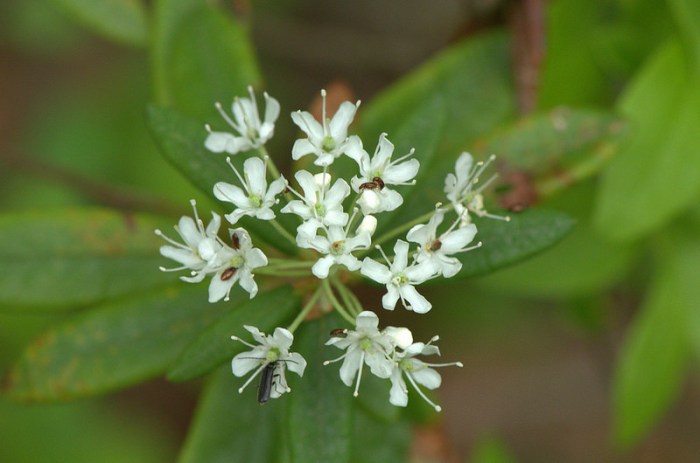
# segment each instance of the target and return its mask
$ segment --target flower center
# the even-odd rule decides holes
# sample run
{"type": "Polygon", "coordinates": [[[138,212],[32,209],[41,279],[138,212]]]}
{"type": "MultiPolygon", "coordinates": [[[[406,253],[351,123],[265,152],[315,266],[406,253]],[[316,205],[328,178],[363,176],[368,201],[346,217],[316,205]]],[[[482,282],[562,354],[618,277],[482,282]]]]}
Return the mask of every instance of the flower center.
{"type": "Polygon", "coordinates": [[[403,370],[407,372],[411,372],[414,370],[414,366],[410,359],[406,358],[399,361],[399,367],[403,370]]]}
{"type": "Polygon", "coordinates": [[[324,151],[329,152],[335,149],[336,145],[334,139],[329,135],[328,135],[323,138],[322,143],[322,148],[324,151]]]}
{"type": "Polygon", "coordinates": [[[345,240],[340,240],[332,242],[330,248],[330,252],[335,255],[343,254],[345,240]]]}
{"type": "Polygon", "coordinates": [[[368,338],[364,338],[360,341],[359,345],[362,350],[369,353],[373,351],[373,345],[372,341],[368,338]]]}
{"type": "Polygon", "coordinates": [[[391,283],[395,286],[401,286],[408,282],[408,278],[402,273],[401,273],[394,275],[391,280],[391,283]]]}
{"type": "Polygon", "coordinates": [[[324,217],[326,213],[326,207],[321,203],[316,203],[314,206],[314,208],[315,212],[318,217],[324,217]]]}
{"type": "Polygon", "coordinates": [[[251,194],[249,197],[250,202],[253,207],[258,208],[262,205],[262,200],[259,196],[255,194],[251,194]]]}
{"type": "Polygon", "coordinates": [[[441,241],[439,239],[435,239],[426,246],[426,250],[429,252],[437,251],[441,249],[442,245],[441,241]]]}
{"type": "Polygon", "coordinates": [[[233,257],[232,257],[229,262],[231,266],[235,268],[239,268],[243,266],[245,262],[245,260],[242,256],[238,255],[237,255],[233,257]]]}
{"type": "Polygon", "coordinates": [[[280,352],[278,348],[270,348],[267,352],[265,358],[268,364],[269,363],[270,363],[278,360],[280,356],[280,352]]]}

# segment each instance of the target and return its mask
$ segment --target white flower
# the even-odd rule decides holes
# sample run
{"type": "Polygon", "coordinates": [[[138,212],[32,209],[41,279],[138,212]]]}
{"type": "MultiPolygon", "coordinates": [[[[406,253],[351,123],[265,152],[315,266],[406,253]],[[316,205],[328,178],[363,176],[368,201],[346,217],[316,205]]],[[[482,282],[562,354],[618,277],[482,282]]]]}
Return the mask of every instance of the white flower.
{"type": "Polygon", "coordinates": [[[220,200],[233,203],[237,208],[225,217],[231,224],[235,224],[243,216],[252,216],[262,220],[269,220],[274,219],[275,215],[271,207],[277,203],[276,196],[286,188],[286,180],[282,177],[275,180],[268,187],[266,177],[266,163],[258,157],[251,157],[244,162],[244,173],[242,177],[229,158],[227,161],[237,176],[244,189],[228,183],[222,182],[216,183],[213,190],[215,197],[220,200]]]}
{"type": "Polygon", "coordinates": [[[323,89],[321,93],[323,102],[322,109],[322,120],[320,125],[309,112],[296,111],[291,114],[293,122],[307,135],[307,139],[298,139],[295,143],[292,150],[292,159],[297,160],[308,154],[314,154],[318,157],[313,163],[319,166],[328,166],[337,158],[349,149],[360,143],[359,138],[355,136],[347,137],[347,130],[353,119],[360,102],[352,103],[347,101],[342,103],[333,118],[329,120],[326,116],[326,93],[323,89]]]}
{"type": "Polygon", "coordinates": [[[233,247],[226,246],[217,253],[215,258],[209,265],[218,272],[212,279],[209,288],[209,302],[216,302],[223,298],[226,302],[233,286],[237,281],[243,289],[249,293],[251,299],[257,294],[258,288],[252,272],[255,268],[266,266],[268,262],[267,258],[261,250],[252,246],[252,240],[244,228],[229,229],[233,247]]]}
{"type": "Polygon", "coordinates": [[[463,367],[462,362],[439,364],[426,363],[414,357],[418,355],[440,355],[439,349],[431,343],[440,339],[436,336],[428,343],[414,343],[405,348],[403,352],[396,351],[394,357],[394,367],[390,378],[392,386],[390,392],[390,403],[397,406],[406,406],[408,401],[408,392],[404,377],[406,377],[421,397],[437,411],[441,411],[441,407],[432,402],[419,387],[419,384],[431,390],[438,388],[441,383],[441,376],[433,367],[453,366],[463,367]]]}
{"type": "Polygon", "coordinates": [[[280,113],[280,106],[277,100],[264,93],[266,104],[264,121],[261,122],[253,89],[248,86],[250,98],[235,98],[232,104],[233,121],[225,112],[219,102],[215,106],[223,118],[235,131],[238,135],[225,132],[214,132],[207,126],[209,133],[204,146],[209,150],[216,153],[225,152],[232,154],[261,147],[274,135],[274,123],[280,113]]]}
{"type": "MultiPolygon", "coordinates": [[[[244,325],[245,329],[251,333],[254,339],[259,345],[250,344],[235,336],[230,337],[234,340],[239,341],[252,349],[237,355],[232,360],[232,371],[235,376],[242,377],[254,369],[254,372],[239,390],[240,394],[247,385],[269,365],[273,365],[272,378],[272,386],[269,392],[269,398],[277,398],[283,394],[290,391],[285,378],[285,370],[286,368],[302,377],[306,366],[306,360],[298,353],[289,353],[293,340],[293,335],[285,328],[276,328],[272,336],[260,332],[256,327],[244,325]]],[[[261,385],[258,400],[263,403],[268,398],[262,396],[263,389],[261,385]]]]}
{"type": "Polygon", "coordinates": [[[370,158],[369,154],[363,149],[361,143],[351,146],[347,151],[347,155],[355,160],[359,164],[360,176],[355,176],[351,182],[354,191],[362,193],[358,202],[361,207],[363,214],[377,213],[397,209],[403,202],[403,198],[399,193],[386,186],[389,185],[415,185],[414,179],[420,166],[419,160],[413,159],[403,161],[414,154],[413,150],[404,156],[393,161],[391,159],[395,146],[386,138],[386,134],[381,134],[374,155],[370,158]]]}
{"type": "Polygon", "coordinates": [[[297,228],[297,242],[300,247],[307,247],[308,241],[314,238],[318,229],[324,226],[328,227],[332,226],[343,227],[348,221],[348,214],[343,212],[342,203],[350,193],[350,187],[344,179],[339,179],[329,188],[331,179],[329,174],[321,174],[313,175],[307,171],[301,170],[295,173],[295,178],[303,190],[304,196],[290,189],[301,200],[292,200],[280,210],[284,213],[294,213],[303,219],[304,223],[297,228]]]}
{"type": "Polygon", "coordinates": [[[335,336],[330,338],[325,345],[333,345],[347,351],[335,360],[325,361],[324,365],[338,361],[344,360],[339,372],[344,385],[351,386],[356,376],[354,396],[358,395],[359,388],[364,364],[370,367],[371,373],[381,378],[388,379],[394,366],[391,357],[395,347],[395,339],[393,334],[380,333],[378,329],[379,319],[373,312],[363,311],[356,318],[356,325],[355,330],[347,330],[343,336],[335,336]]]}
{"type": "Polygon", "coordinates": [[[352,271],[358,270],[361,266],[360,262],[356,257],[352,255],[352,251],[367,249],[371,242],[370,232],[361,230],[349,239],[347,236],[347,231],[342,227],[336,226],[332,226],[327,229],[327,236],[323,236],[319,235],[308,241],[306,246],[326,255],[319,259],[312,267],[312,272],[317,278],[322,279],[327,278],[331,267],[335,264],[343,265],[352,271]]]}
{"type": "Polygon", "coordinates": [[[409,243],[398,239],[394,247],[395,256],[391,264],[385,255],[384,258],[390,266],[385,265],[370,258],[365,258],[362,264],[361,273],[371,279],[386,286],[387,292],[382,299],[382,306],[388,310],[393,310],[399,298],[406,309],[421,313],[425,313],[431,309],[431,303],[415,289],[415,285],[419,284],[429,279],[434,275],[433,266],[427,263],[408,265],[408,259],[409,243]]]}
{"type": "Polygon", "coordinates": [[[181,264],[181,266],[174,268],[160,268],[161,271],[178,271],[188,269],[192,271],[192,277],[181,277],[184,281],[193,282],[201,281],[209,273],[205,269],[223,245],[219,241],[217,236],[221,221],[221,217],[212,211],[212,219],[206,229],[196,210],[196,202],[191,200],[195,219],[185,216],[181,217],[175,229],[182,239],[182,244],[167,237],[159,230],[155,230],[156,234],[171,244],[160,247],[160,254],[181,264]]]}
{"type": "Polygon", "coordinates": [[[480,176],[491,162],[495,161],[495,155],[490,156],[486,162],[480,161],[474,165],[473,158],[468,152],[462,152],[455,164],[455,174],[448,173],[445,179],[444,192],[453,205],[455,210],[460,217],[462,227],[471,221],[469,210],[479,217],[487,217],[501,220],[510,221],[509,217],[490,214],[485,210],[482,192],[495,180],[496,175],[491,176],[487,181],[475,188],[480,180],[480,176]]]}
{"type": "Polygon", "coordinates": [[[410,229],[407,235],[408,240],[419,244],[417,262],[431,264],[436,275],[440,274],[447,278],[451,277],[458,273],[462,266],[461,262],[451,255],[480,247],[481,243],[471,247],[466,247],[473,239],[478,231],[473,223],[466,224],[460,228],[456,228],[460,218],[443,234],[437,237],[437,227],[442,223],[445,213],[444,209],[437,209],[427,224],[417,225],[410,229]]]}

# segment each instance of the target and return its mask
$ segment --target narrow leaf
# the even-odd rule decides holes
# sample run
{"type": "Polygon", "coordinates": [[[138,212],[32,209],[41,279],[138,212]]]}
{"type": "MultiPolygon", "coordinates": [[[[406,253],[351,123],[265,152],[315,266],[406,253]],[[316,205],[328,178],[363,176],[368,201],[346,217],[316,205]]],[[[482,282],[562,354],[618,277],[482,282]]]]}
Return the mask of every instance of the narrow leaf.
{"type": "Polygon", "coordinates": [[[618,240],[631,240],[638,239],[664,224],[695,201],[700,190],[700,140],[697,130],[700,125],[700,86],[697,74],[688,75],[686,62],[678,41],[674,40],[663,45],[642,70],[623,96],[620,104],[621,112],[630,119],[630,135],[603,174],[595,219],[597,229],[607,237],[618,240]]]}
{"type": "Polygon", "coordinates": [[[290,394],[288,422],[288,431],[292,462],[330,462],[341,463],[350,461],[350,438],[352,418],[352,391],[341,382],[336,366],[323,366],[323,361],[327,360],[330,350],[325,345],[331,330],[343,324],[334,314],[303,325],[295,342],[296,347],[306,360],[308,365],[303,378],[290,394]]]}
{"type": "MultiPolygon", "coordinates": [[[[209,304],[201,287],[182,284],[173,287],[155,291],[146,296],[112,301],[53,328],[31,344],[6,378],[5,388],[14,398],[30,401],[64,400],[107,392],[137,383],[161,374],[196,334],[229,308],[230,304],[209,304]]],[[[243,297],[238,290],[231,305],[243,297]]]]}
{"type": "Polygon", "coordinates": [[[146,44],[148,36],[146,13],[143,2],[139,0],[52,0],[59,6],[75,17],[79,21],[104,36],[126,44],[142,46],[146,44]]]}
{"type": "Polygon", "coordinates": [[[93,209],[43,212],[29,212],[0,216],[0,262],[6,271],[0,272],[0,305],[9,309],[28,308],[47,310],[70,309],[165,284],[174,278],[157,270],[164,261],[157,251],[164,242],[154,234],[154,230],[163,224],[145,216],[123,214],[110,211],[93,209]]]}
{"type": "Polygon", "coordinates": [[[240,394],[236,391],[240,386],[240,379],[233,376],[229,366],[224,366],[217,371],[208,384],[201,398],[185,444],[178,461],[180,463],[226,463],[230,462],[263,463],[271,463],[281,461],[279,457],[284,451],[279,434],[284,403],[278,399],[262,406],[249,394],[240,394]]]}
{"type": "Polygon", "coordinates": [[[245,340],[250,335],[243,329],[243,325],[250,325],[258,328],[263,332],[272,333],[276,327],[281,326],[287,321],[291,319],[299,305],[299,299],[292,291],[291,287],[284,286],[268,292],[260,293],[253,299],[241,303],[234,309],[201,332],[194,341],[187,346],[168,372],[168,379],[175,381],[182,381],[191,379],[211,371],[227,360],[231,360],[233,356],[247,349],[242,343],[231,340],[232,335],[238,336],[245,340]]]}
{"type": "Polygon", "coordinates": [[[155,39],[152,60],[159,104],[166,104],[209,122],[218,121],[219,117],[214,109],[213,104],[218,101],[226,105],[237,95],[245,95],[247,86],[257,84],[260,78],[252,46],[246,31],[240,23],[217,8],[204,2],[163,0],[157,5],[154,35],[155,39]]]}
{"type": "MultiPolygon", "coordinates": [[[[615,435],[620,445],[629,446],[639,441],[662,415],[677,396],[689,360],[690,348],[688,328],[693,311],[698,309],[696,300],[688,298],[687,288],[683,288],[682,282],[689,283],[689,279],[678,278],[690,269],[694,275],[697,261],[688,261],[683,254],[684,250],[680,247],[664,253],[660,268],[653,282],[648,296],[630,328],[624,344],[614,380],[614,397],[615,435]]],[[[692,280],[693,293],[697,294],[697,279],[692,280]]],[[[693,257],[700,255],[696,250],[693,257]]]]}

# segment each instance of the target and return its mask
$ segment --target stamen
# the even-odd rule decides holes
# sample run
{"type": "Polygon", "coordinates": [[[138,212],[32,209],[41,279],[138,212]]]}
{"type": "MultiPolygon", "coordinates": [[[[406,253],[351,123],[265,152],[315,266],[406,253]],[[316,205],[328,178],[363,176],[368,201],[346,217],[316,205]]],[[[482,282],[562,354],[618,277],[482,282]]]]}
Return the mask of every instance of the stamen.
{"type": "MultiPolygon", "coordinates": [[[[168,236],[161,232],[162,231],[158,229],[154,231],[155,234],[163,239],[170,244],[181,249],[187,250],[190,251],[191,249],[185,245],[176,241],[168,237],[168,236]]],[[[175,230],[178,231],[178,226],[174,226],[175,230]]]]}
{"type": "Polygon", "coordinates": [[[395,160],[394,160],[389,164],[391,165],[399,163],[405,159],[406,159],[414,155],[415,151],[415,148],[411,148],[409,152],[403,156],[400,157],[395,160]]]}
{"type": "Polygon", "coordinates": [[[246,190],[246,191],[250,196],[250,190],[248,187],[247,181],[244,178],[233,164],[230,157],[227,157],[226,160],[227,164],[229,165],[236,175],[240,182],[246,190]]]}
{"type": "Polygon", "coordinates": [[[195,222],[200,233],[200,234],[204,235],[205,231],[203,221],[199,218],[197,209],[196,208],[196,200],[192,199],[190,201],[191,207],[192,205],[195,221],[195,222]]]}
{"type": "Polygon", "coordinates": [[[356,385],[353,395],[355,397],[357,397],[359,393],[359,388],[361,380],[363,367],[364,365],[365,352],[363,350],[362,352],[360,362],[360,366],[358,370],[358,374],[357,378],[356,385]]]}
{"type": "Polygon", "coordinates": [[[353,213],[348,221],[348,222],[344,231],[345,235],[347,236],[349,232],[349,228],[352,223],[353,223],[356,216],[359,210],[357,207],[353,208],[353,213]]]}
{"type": "Polygon", "coordinates": [[[380,245],[376,245],[375,248],[375,249],[379,250],[382,256],[385,260],[388,266],[391,267],[392,264],[391,263],[387,256],[380,245]]]}
{"type": "Polygon", "coordinates": [[[439,412],[443,409],[438,405],[437,405],[428,398],[418,386],[410,373],[406,372],[405,373],[409,380],[413,386],[420,396],[436,410],[436,412],[439,412]]]}
{"type": "MultiPolygon", "coordinates": [[[[256,122],[260,120],[257,104],[257,103],[253,90],[253,88],[250,84],[248,87],[249,94],[252,105],[253,115],[254,117],[256,122]]],[[[250,128],[254,125],[248,124],[250,128]]],[[[253,128],[257,129],[257,126],[253,128]]]]}
{"type": "Polygon", "coordinates": [[[253,380],[267,365],[267,363],[263,363],[248,379],[238,390],[239,393],[242,393],[243,391],[253,380]]]}
{"type": "MultiPolygon", "coordinates": [[[[327,94],[325,89],[321,89],[322,103],[322,121],[324,137],[328,135],[328,123],[326,115],[326,96],[327,94]]],[[[325,169],[325,165],[324,168],[325,169]]],[[[325,174],[325,170],[324,171],[325,174]]]]}
{"type": "Polygon", "coordinates": [[[339,361],[345,358],[348,354],[347,351],[346,353],[335,359],[329,360],[324,361],[323,364],[325,366],[339,361]]]}
{"type": "Polygon", "coordinates": [[[456,366],[461,368],[463,366],[462,362],[439,363],[438,363],[425,363],[423,364],[429,367],[439,367],[456,366]]]}
{"type": "Polygon", "coordinates": [[[162,266],[159,267],[159,270],[165,272],[174,272],[184,270],[189,268],[188,266],[182,265],[184,266],[173,268],[166,268],[162,266]]]}
{"type": "MultiPolygon", "coordinates": [[[[233,121],[226,113],[223,108],[220,102],[216,102],[215,107],[221,116],[230,126],[238,131],[238,126],[233,121]]],[[[237,99],[237,97],[234,101],[234,105],[237,99]]]]}
{"type": "Polygon", "coordinates": [[[232,340],[237,341],[242,343],[248,347],[252,348],[256,348],[258,346],[253,345],[234,335],[232,335],[231,338],[232,340]]]}

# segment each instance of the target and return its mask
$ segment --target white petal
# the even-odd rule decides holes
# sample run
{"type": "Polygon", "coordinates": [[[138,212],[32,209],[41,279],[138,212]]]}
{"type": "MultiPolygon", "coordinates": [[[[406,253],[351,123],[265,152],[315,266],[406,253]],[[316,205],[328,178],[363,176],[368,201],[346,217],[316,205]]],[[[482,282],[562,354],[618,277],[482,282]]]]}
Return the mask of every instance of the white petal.
{"type": "Polygon", "coordinates": [[[261,364],[261,359],[256,358],[257,353],[252,351],[250,352],[243,352],[235,356],[232,361],[232,371],[235,376],[240,377],[245,375],[252,370],[259,367],[261,364]]]}
{"type": "MultiPolygon", "coordinates": [[[[248,325],[244,325],[245,329],[250,332],[256,342],[264,346],[268,346],[268,341],[267,336],[256,327],[248,325]]],[[[263,347],[259,347],[256,349],[263,349],[263,347]]],[[[262,354],[261,357],[265,357],[262,354]]]]}
{"type": "Polygon", "coordinates": [[[226,147],[230,144],[235,147],[237,137],[235,137],[231,134],[226,132],[210,132],[205,141],[205,148],[212,152],[219,153],[226,151],[226,147]]]}
{"type": "Polygon", "coordinates": [[[440,260],[439,266],[442,274],[445,278],[449,278],[457,274],[461,270],[462,266],[461,262],[455,258],[451,258],[444,256],[440,260]]]}
{"type": "Polygon", "coordinates": [[[391,338],[394,344],[402,349],[406,349],[413,344],[413,338],[412,334],[410,330],[404,327],[398,327],[388,326],[381,332],[391,338]]]}
{"type": "Polygon", "coordinates": [[[388,267],[368,257],[363,260],[361,270],[361,274],[377,282],[383,284],[387,284],[390,280],[393,274],[389,271],[388,267]]]}
{"type": "Polygon", "coordinates": [[[328,208],[334,208],[339,206],[343,201],[350,193],[350,188],[346,181],[342,179],[338,179],[333,185],[326,193],[324,199],[324,204],[328,208]]]}
{"type": "Polygon", "coordinates": [[[307,203],[312,204],[316,204],[316,194],[318,190],[317,186],[314,180],[314,176],[309,172],[304,170],[300,170],[295,173],[295,178],[301,187],[303,191],[307,203]]]}
{"type": "Polygon", "coordinates": [[[353,383],[358,370],[361,366],[361,359],[362,353],[359,348],[348,351],[348,352],[339,371],[339,374],[342,381],[346,386],[352,386],[353,383]]]}
{"type": "Polygon", "coordinates": [[[237,280],[237,274],[227,280],[221,280],[220,275],[218,274],[213,276],[208,290],[209,296],[209,302],[212,303],[217,302],[225,297],[228,293],[230,289],[237,280]]]}
{"type": "Polygon", "coordinates": [[[259,157],[250,157],[244,163],[244,173],[252,191],[259,196],[263,196],[267,186],[267,182],[265,176],[265,164],[259,157]]]}
{"type": "Polygon", "coordinates": [[[477,232],[476,226],[472,223],[470,223],[463,227],[455,230],[440,237],[441,245],[440,251],[446,254],[450,254],[458,251],[469,244],[474,238],[477,232]]]}
{"type": "Polygon", "coordinates": [[[310,139],[320,142],[324,136],[322,127],[309,112],[303,111],[295,111],[290,115],[293,121],[301,130],[305,132],[310,139]]]}
{"type": "Polygon", "coordinates": [[[253,278],[253,276],[250,272],[239,270],[238,274],[240,275],[239,280],[239,284],[245,291],[249,293],[249,297],[250,299],[254,298],[258,291],[258,287],[256,283],[253,278]]]}
{"type": "Polygon", "coordinates": [[[407,284],[400,287],[399,291],[401,295],[410,305],[412,310],[417,313],[425,313],[429,311],[432,307],[431,303],[423,296],[416,290],[414,286],[407,284]]]}
{"type": "Polygon", "coordinates": [[[306,360],[298,353],[291,353],[288,358],[287,368],[298,375],[302,377],[307,364],[306,360]]]}
{"type": "Polygon", "coordinates": [[[382,298],[382,305],[384,309],[389,310],[394,310],[397,302],[400,296],[399,290],[393,285],[387,285],[387,292],[382,298]]]}
{"type": "Polygon", "coordinates": [[[381,206],[381,199],[379,195],[373,190],[363,190],[358,201],[357,202],[360,206],[363,214],[366,215],[373,214],[381,211],[380,204],[381,206]]]}
{"type": "Polygon", "coordinates": [[[415,159],[413,159],[394,165],[384,171],[382,178],[386,184],[399,184],[408,182],[415,178],[419,169],[420,165],[419,161],[415,159]]]}
{"type": "Polygon", "coordinates": [[[251,206],[249,199],[243,190],[237,186],[223,182],[219,182],[214,185],[213,192],[216,198],[222,201],[234,203],[238,207],[247,208],[251,206]]]}
{"type": "Polygon", "coordinates": [[[347,136],[347,130],[353,119],[357,109],[356,105],[348,101],[342,103],[330,122],[329,129],[331,137],[337,142],[344,141],[347,136]]]}
{"type": "Polygon", "coordinates": [[[372,374],[381,378],[389,378],[393,369],[394,364],[391,360],[387,359],[383,352],[377,351],[378,352],[368,353],[365,356],[365,362],[370,368],[372,374]]]}
{"type": "Polygon", "coordinates": [[[265,201],[273,201],[275,197],[279,194],[286,188],[287,184],[286,179],[281,176],[270,184],[267,192],[265,196],[265,201]]]}
{"type": "Polygon", "coordinates": [[[324,279],[328,277],[329,271],[331,267],[334,263],[334,260],[332,256],[324,256],[317,261],[312,267],[312,272],[317,278],[324,279]]]}
{"type": "Polygon", "coordinates": [[[345,154],[357,162],[359,167],[362,169],[363,163],[368,164],[369,162],[369,154],[364,150],[360,138],[355,136],[352,136],[349,138],[355,141],[346,145],[345,154]]]}
{"type": "Polygon", "coordinates": [[[431,368],[425,368],[419,369],[411,373],[416,382],[431,390],[438,388],[441,384],[441,377],[438,372],[431,368]]]}
{"type": "Polygon", "coordinates": [[[203,238],[197,226],[192,218],[187,216],[182,216],[179,221],[177,228],[178,234],[180,235],[187,246],[193,249],[196,249],[197,245],[203,238]]]}
{"type": "Polygon", "coordinates": [[[307,139],[297,139],[294,144],[292,150],[292,159],[297,160],[306,155],[317,152],[317,148],[307,139]]]}
{"type": "Polygon", "coordinates": [[[221,223],[221,219],[220,215],[212,211],[212,219],[206,228],[205,232],[207,236],[211,237],[215,237],[218,233],[219,228],[221,223]]]}
{"type": "Polygon", "coordinates": [[[394,258],[391,267],[391,272],[401,272],[407,267],[409,244],[405,241],[401,240],[397,240],[394,246],[394,258]]]}
{"type": "Polygon", "coordinates": [[[265,93],[264,96],[266,103],[266,107],[264,119],[265,123],[272,124],[275,122],[279,115],[280,111],[280,106],[279,101],[265,93]]]}
{"type": "Polygon", "coordinates": [[[292,333],[285,328],[277,327],[273,333],[272,337],[274,342],[282,351],[287,352],[291,346],[294,338],[292,333]]]}
{"type": "MultiPolygon", "coordinates": [[[[377,150],[372,159],[372,167],[375,169],[380,169],[383,171],[385,166],[387,165],[393,153],[394,149],[394,145],[386,138],[385,134],[382,134],[379,139],[377,150]]],[[[384,174],[381,178],[385,179],[384,174]]]]}
{"type": "Polygon", "coordinates": [[[368,311],[364,311],[357,315],[356,320],[356,326],[357,330],[376,330],[379,324],[379,320],[377,316],[374,312],[368,311]]]}
{"type": "Polygon", "coordinates": [[[361,263],[355,256],[348,254],[344,254],[346,255],[336,256],[335,261],[337,263],[343,265],[351,271],[355,271],[361,268],[361,263]]]}
{"type": "Polygon", "coordinates": [[[245,258],[246,264],[250,269],[254,269],[260,267],[265,266],[269,263],[266,256],[259,248],[254,248],[245,253],[245,258]]]}
{"type": "Polygon", "coordinates": [[[341,227],[346,225],[349,219],[349,215],[340,209],[332,209],[327,211],[323,218],[323,222],[328,226],[336,226],[341,227]]]}
{"type": "Polygon", "coordinates": [[[414,264],[405,269],[403,273],[413,284],[419,284],[426,281],[434,276],[436,272],[435,264],[430,260],[426,260],[418,264],[414,264]]]}
{"type": "Polygon", "coordinates": [[[402,377],[402,372],[399,368],[395,368],[392,372],[391,379],[390,400],[389,400],[392,405],[406,407],[408,402],[408,397],[406,385],[402,377]]]}

